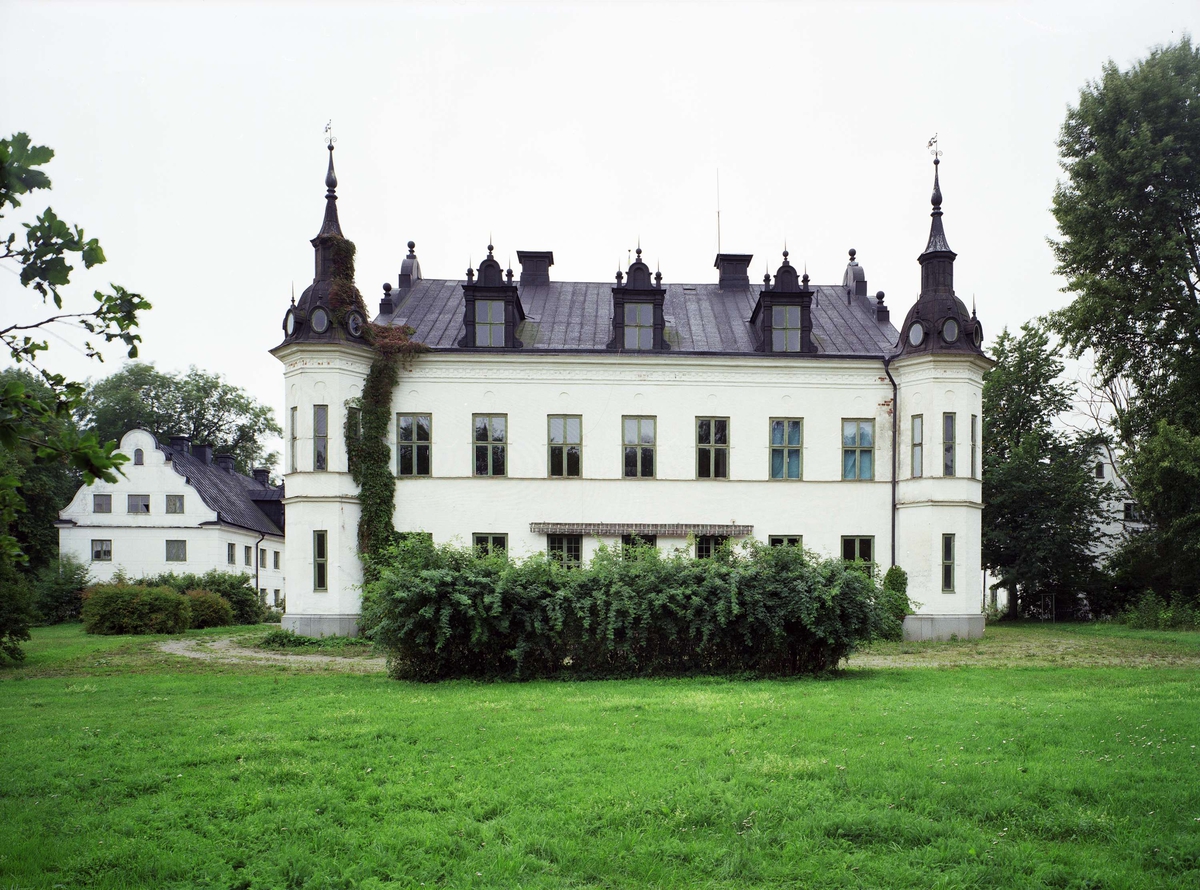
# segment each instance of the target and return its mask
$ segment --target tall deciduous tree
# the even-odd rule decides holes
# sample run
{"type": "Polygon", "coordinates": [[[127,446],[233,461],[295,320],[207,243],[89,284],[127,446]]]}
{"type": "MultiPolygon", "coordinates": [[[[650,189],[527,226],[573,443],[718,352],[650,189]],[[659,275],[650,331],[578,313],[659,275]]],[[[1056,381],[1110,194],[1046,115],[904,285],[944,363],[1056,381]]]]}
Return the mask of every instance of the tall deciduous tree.
{"type": "Polygon", "coordinates": [[[265,441],[269,435],[282,433],[270,408],[257,402],[242,389],[224,381],[221,376],[191,367],[187,373],[162,373],[151,364],[132,363],[108,377],[91,383],[78,411],[81,426],[94,431],[101,440],[118,439],[133,427],[147,429],[164,442],[172,435],[189,436],[193,442],[214,444],[216,451],[232,453],[239,471],[246,473],[257,466],[273,466],[277,456],[266,452],[265,441]]]}
{"type": "Polygon", "coordinates": [[[1027,322],[1018,338],[1003,330],[992,346],[997,365],[986,374],[984,383],[983,514],[982,553],[984,564],[1010,593],[1010,614],[1015,616],[1039,605],[1042,594],[1056,595],[1059,608],[1074,604],[1077,594],[1091,592],[1096,580],[1096,543],[1104,513],[1103,489],[1093,474],[1097,441],[1087,436],[1073,436],[1055,428],[1055,419],[1071,406],[1072,387],[1061,380],[1063,365],[1042,326],[1027,322]]]}

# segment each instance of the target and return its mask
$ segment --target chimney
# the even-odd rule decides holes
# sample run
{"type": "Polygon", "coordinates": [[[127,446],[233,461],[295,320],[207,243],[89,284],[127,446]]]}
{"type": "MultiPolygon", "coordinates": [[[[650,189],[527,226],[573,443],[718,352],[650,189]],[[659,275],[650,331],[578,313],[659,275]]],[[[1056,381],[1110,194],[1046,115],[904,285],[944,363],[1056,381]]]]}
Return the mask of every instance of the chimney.
{"type": "Polygon", "coordinates": [[[190,444],[190,438],[186,436],[172,436],[169,440],[170,447],[178,452],[185,454],[189,454],[190,444]]]}
{"type": "Polygon", "coordinates": [[[218,467],[223,470],[230,473],[234,472],[234,458],[232,454],[224,453],[215,455],[215,462],[218,467]]]}
{"type": "Polygon", "coordinates": [[[718,269],[719,275],[719,289],[724,290],[746,289],[749,287],[748,267],[754,255],[729,254],[721,253],[716,256],[714,267],[718,269]]]}
{"type": "Polygon", "coordinates": [[[867,282],[864,269],[856,262],[856,250],[852,248],[849,251],[849,262],[844,275],[843,282],[847,297],[856,296],[867,296],[867,282]]]}
{"type": "Polygon", "coordinates": [[[526,251],[518,250],[517,254],[521,268],[520,285],[526,286],[550,285],[549,269],[554,263],[553,253],[549,251],[526,251]]]}
{"type": "Polygon", "coordinates": [[[192,455],[207,465],[211,465],[213,458],[213,446],[210,444],[194,444],[191,450],[192,455]]]}
{"type": "Polygon", "coordinates": [[[268,468],[254,468],[252,472],[254,480],[265,487],[269,487],[270,472],[268,468]]]}

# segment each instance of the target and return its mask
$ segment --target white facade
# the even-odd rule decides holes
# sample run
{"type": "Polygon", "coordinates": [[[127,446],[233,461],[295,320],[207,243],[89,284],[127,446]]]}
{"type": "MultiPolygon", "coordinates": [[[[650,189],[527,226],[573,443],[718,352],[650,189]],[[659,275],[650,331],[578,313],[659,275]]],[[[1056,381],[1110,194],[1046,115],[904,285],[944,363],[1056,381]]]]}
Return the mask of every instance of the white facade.
{"type": "Polygon", "coordinates": [[[284,604],[286,596],[285,574],[286,556],[283,536],[237,526],[222,520],[159,445],[150,432],[134,429],[123,436],[119,451],[131,458],[122,467],[123,473],[114,484],[103,480],[81,487],[68,506],[59,513],[60,553],[69,554],[87,566],[94,582],[110,581],[119,571],[131,579],[167,572],[202,574],[213,569],[249,575],[267,605],[284,604]]]}

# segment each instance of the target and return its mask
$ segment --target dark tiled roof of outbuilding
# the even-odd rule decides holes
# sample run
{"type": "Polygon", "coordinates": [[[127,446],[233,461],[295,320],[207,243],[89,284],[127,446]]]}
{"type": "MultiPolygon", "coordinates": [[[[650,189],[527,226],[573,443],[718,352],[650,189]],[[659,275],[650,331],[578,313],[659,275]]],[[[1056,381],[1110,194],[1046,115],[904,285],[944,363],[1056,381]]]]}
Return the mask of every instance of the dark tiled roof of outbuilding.
{"type": "Polygon", "coordinates": [[[264,485],[249,477],[223,469],[215,464],[208,464],[199,458],[169,445],[158,444],[159,449],[164,452],[174,468],[197,492],[204,503],[218,514],[218,521],[261,533],[282,537],[283,533],[255,504],[254,500],[271,500],[282,498],[282,488],[264,485]]]}
{"type": "MultiPolygon", "coordinates": [[[[519,293],[527,318],[516,330],[527,351],[605,350],[612,336],[612,283],[584,282],[552,282],[548,285],[520,286],[519,293]]],[[[756,354],[756,335],[749,322],[761,289],[757,287],[721,290],[717,284],[667,284],[664,311],[670,353],[756,354]]],[[[869,296],[847,296],[844,286],[816,286],[813,304],[813,339],[819,354],[872,357],[892,354],[898,342],[898,331],[888,322],[876,321],[876,300],[869,296]]],[[[399,302],[393,315],[376,318],[377,323],[408,324],[415,329],[414,339],[434,349],[456,349],[465,332],[463,294],[460,281],[425,279],[417,281],[407,293],[394,295],[399,302]]],[[[792,353],[789,358],[809,358],[792,353]]]]}

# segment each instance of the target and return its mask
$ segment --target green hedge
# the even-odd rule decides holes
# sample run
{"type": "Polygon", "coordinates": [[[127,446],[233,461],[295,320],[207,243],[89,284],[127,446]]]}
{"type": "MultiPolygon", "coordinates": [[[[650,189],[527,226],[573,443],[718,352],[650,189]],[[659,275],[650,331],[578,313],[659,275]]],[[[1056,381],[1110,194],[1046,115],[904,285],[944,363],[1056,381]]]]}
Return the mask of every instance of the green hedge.
{"type": "Polygon", "coordinates": [[[167,634],[182,633],[190,627],[191,610],[188,598],[167,587],[148,587],[140,585],[110,584],[96,586],[85,592],[81,615],[86,633],[98,634],[167,634]]]}
{"type": "Polygon", "coordinates": [[[1151,591],[1147,591],[1120,614],[1120,621],[1130,627],[1142,629],[1200,629],[1200,604],[1187,603],[1179,593],[1169,602],[1151,591]]]}
{"type": "Polygon", "coordinates": [[[191,613],[190,627],[194,629],[229,626],[234,623],[234,616],[232,608],[227,599],[207,590],[188,590],[185,595],[188,599],[191,613]]]}
{"type": "Polygon", "coordinates": [[[482,556],[473,549],[434,545],[424,536],[411,536],[372,561],[374,579],[364,587],[363,631],[388,653],[389,671],[396,678],[431,680],[458,677],[522,679],[547,676],[608,677],[701,674],[788,675],[832,670],[856,647],[874,637],[896,635],[895,592],[890,601],[863,570],[790,547],[745,546],[740,554],[724,548],[712,559],[699,560],[680,553],[663,556],[655,549],[601,550],[587,567],[567,568],[543,555],[510,562],[502,555],[482,556]]]}
{"type": "Polygon", "coordinates": [[[267,610],[253,584],[253,578],[249,574],[211,570],[203,575],[166,573],[142,578],[139,583],[149,586],[167,586],[182,594],[190,590],[201,589],[215,593],[227,600],[233,609],[234,623],[241,625],[262,624],[267,610]]]}

